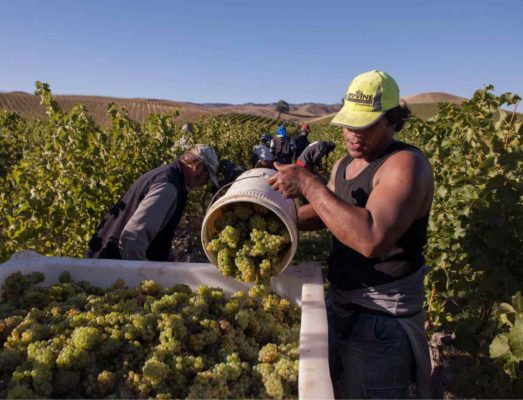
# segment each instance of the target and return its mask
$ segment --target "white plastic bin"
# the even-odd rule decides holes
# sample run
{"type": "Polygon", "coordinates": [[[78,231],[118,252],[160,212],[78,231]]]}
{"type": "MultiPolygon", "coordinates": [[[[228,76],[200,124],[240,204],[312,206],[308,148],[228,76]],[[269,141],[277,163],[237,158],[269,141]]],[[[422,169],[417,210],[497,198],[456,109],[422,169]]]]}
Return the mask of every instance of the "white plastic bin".
{"type": "MultiPolygon", "coordinates": [[[[240,290],[246,291],[252,284],[238,282],[231,278],[223,276],[211,263],[187,263],[93,259],[83,259],[64,257],[46,257],[32,251],[23,251],[13,255],[11,259],[0,265],[0,287],[10,274],[19,271],[23,273],[40,272],[44,273],[46,279],[43,285],[57,283],[60,272],[69,271],[73,279],[87,281],[98,287],[108,287],[118,278],[122,278],[128,286],[135,286],[145,279],[152,279],[164,286],[170,286],[175,283],[187,284],[194,289],[201,285],[220,287],[228,294],[240,290]]],[[[321,271],[318,263],[304,263],[299,265],[292,265],[279,275],[271,280],[272,289],[281,296],[301,306],[299,393],[299,399],[334,399],[328,364],[328,332],[321,271]]]]}

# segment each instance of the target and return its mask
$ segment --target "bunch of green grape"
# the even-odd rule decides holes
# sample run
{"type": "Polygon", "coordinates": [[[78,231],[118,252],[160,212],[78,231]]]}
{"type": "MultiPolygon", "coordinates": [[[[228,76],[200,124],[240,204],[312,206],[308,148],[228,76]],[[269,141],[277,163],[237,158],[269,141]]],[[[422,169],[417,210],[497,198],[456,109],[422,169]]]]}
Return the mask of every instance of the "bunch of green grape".
{"type": "Polygon", "coordinates": [[[218,268],[224,275],[231,276],[240,281],[267,284],[270,278],[280,272],[278,265],[281,258],[290,247],[290,235],[282,221],[270,210],[260,205],[246,202],[233,203],[214,223],[219,230],[207,245],[207,250],[215,254],[218,268]]]}
{"type": "Polygon", "coordinates": [[[107,289],[96,288],[85,282],[74,282],[68,273],[61,274],[59,283],[46,287],[36,286],[45,280],[42,273],[25,274],[15,273],[4,282],[0,304],[0,398],[191,398],[297,398],[300,309],[258,284],[248,292],[236,292],[229,297],[219,288],[201,286],[193,292],[186,284],[163,288],[153,281],[144,281],[136,288],[127,288],[122,280],[117,280],[107,289]]]}

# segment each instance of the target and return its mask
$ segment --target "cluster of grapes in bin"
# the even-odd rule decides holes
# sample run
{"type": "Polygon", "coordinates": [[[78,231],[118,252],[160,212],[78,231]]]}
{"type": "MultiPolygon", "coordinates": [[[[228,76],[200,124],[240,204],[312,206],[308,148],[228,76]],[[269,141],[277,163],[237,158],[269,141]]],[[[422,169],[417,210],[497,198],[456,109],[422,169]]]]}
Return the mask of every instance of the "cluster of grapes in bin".
{"type": "Polygon", "coordinates": [[[120,278],[108,289],[95,288],[86,282],[74,282],[68,273],[62,273],[59,283],[46,287],[39,286],[45,280],[42,273],[23,275],[19,272],[6,279],[0,303],[0,398],[7,398],[198,398],[297,398],[300,309],[258,284],[247,293],[237,292],[227,297],[221,288],[201,286],[193,292],[188,286],[179,284],[164,289],[153,281],[143,281],[138,287],[128,288],[120,278]]]}
{"type": "Polygon", "coordinates": [[[279,262],[290,246],[290,237],[287,229],[278,216],[268,209],[260,205],[246,202],[242,202],[233,204],[216,219],[215,224],[218,231],[207,245],[207,251],[215,253],[218,268],[224,275],[233,277],[240,281],[266,284],[270,278],[280,272],[279,262]]]}

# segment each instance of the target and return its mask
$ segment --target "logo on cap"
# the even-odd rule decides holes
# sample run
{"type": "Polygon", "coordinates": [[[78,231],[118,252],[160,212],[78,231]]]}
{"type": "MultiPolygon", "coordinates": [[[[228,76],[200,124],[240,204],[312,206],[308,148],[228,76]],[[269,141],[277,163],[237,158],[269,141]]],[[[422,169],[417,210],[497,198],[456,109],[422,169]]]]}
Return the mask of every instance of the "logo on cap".
{"type": "Polygon", "coordinates": [[[381,91],[379,88],[375,94],[366,94],[360,90],[356,91],[355,93],[347,92],[345,98],[346,101],[366,106],[372,106],[372,111],[377,111],[381,110],[381,91]]]}

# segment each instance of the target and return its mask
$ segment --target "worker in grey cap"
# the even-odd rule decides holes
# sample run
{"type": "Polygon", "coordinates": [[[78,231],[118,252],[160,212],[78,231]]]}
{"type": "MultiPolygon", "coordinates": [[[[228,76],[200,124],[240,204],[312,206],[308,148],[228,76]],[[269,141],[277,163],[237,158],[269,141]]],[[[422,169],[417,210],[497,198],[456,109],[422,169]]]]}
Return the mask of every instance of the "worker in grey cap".
{"type": "Polygon", "coordinates": [[[219,186],[216,175],[219,163],[218,157],[212,148],[203,144],[196,144],[173,163],[156,168],[139,177],[125,194],[103,219],[95,234],[90,241],[87,257],[116,259],[168,261],[174,233],[181,218],[186,204],[188,192],[205,184],[210,179],[214,185],[219,186]]]}

